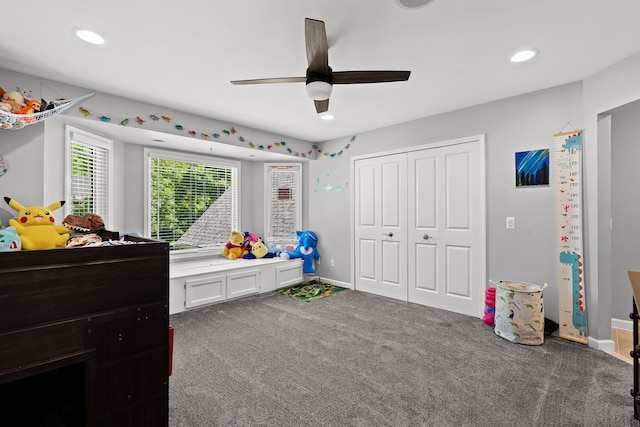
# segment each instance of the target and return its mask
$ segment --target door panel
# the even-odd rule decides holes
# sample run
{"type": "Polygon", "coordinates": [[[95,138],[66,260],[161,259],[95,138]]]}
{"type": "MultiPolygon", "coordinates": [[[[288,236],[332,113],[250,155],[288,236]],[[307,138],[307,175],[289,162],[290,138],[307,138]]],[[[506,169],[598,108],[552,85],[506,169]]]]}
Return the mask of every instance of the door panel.
{"type": "Polygon", "coordinates": [[[410,264],[410,268],[415,268],[415,277],[416,279],[415,288],[426,291],[437,291],[437,246],[435,245],[422,243],[416,243],[414,249],[416,256],[420,261],[419,263],[410,264]]]}
{"type": "Polygon", "coordinates": [[[394,161],[390,163],[383,163],[380,170],[381,176],[381,184],[382,188],[380,209],[382,214],[381,223],[382,227],[391,227],[396,228],[401,225],[401,215],[406,212],[405,208],[400,206],[400,196],[399,187],[401,179],[400,176],[400,164],[405,162],[394,161]],[[400,211],[402,208],[402,214],[400,211]]]}
{"type": "Polygon", "coordinates": [[[375,216],[376,212],[375,208],[376,202],[376,165],[372,164],[368,165],[366,164],[357,169],[359,186],[360,208],[357,215],[358,221],[357,227],[376,227],[376,222],[375,216]]]}
{"type": "Polygon", "coordinates": [[[375,240],[367,239],[359,239],[359,252],[360,256],[357,258],[359,267],[360,275],[362,279],[372,280],[376,279],[375,267],[375,263],[369,261],[376,259],[376,249],[375,251],[376,242],[375,240]]]}
{"type": "Polygon", "coordinates": [[[411,249],[408,254],[409,271],[408,282],[408,301],[475,316],[480,316],[482,312],[482,292],[484,288],[483,256],[478,256],[483,249],[483,213],[480,144],[474,141],[460,144],[448,145],[408,153],[409,193],[413,196],[408,199],[408,242],[411,249]]]}
{"type": "Polygon", "coordinates": [[[466,247],[446,246],[447,260],[446,266],[447,270],[446,291],[448,296],[471,297],[470,286],[470,249],[466,247]]]}
{"type": "Polygon", "coordinates": [[[436,225],[436,188],[437,161],[437,157],[415,158],[413,170],[415,174],[414,185],[415,190],[411,195],[415,202],[415,222],[417,227],[424,228],[434,228],[436,225]]]}
{"type": "Polygon", "coordinates": [[[401,251],[401,246],[400,242],[394,241],[383,241],[381,242],[382,248],[382,282],[387,285],[398,286],[407,285],[401,282],[402,278],[400,272],[403,267],[400,263],[401,263],[400,255],[401,251]]]}
{"type": "Polygon", "coordinates": [[[444,156],[446,174],[445,183],[446,199],[447,203],[446,210],[446,225],[449,230],[453,229],[468,230],[470,226],[470,202],[471,198],[470,192],[473,186],[471,179],[469,170],[470,166],[469,161],[470,156],[468,152],[464,152],[444,156]]]}
{"type": "Polygon", "coordinates": [[[407,197],[406,154],[398,154],[355,161],[354,169],[354,181],[355,255],[355,289],[403,300],[407,300],[406,241],[406,201],[407,197]]]}

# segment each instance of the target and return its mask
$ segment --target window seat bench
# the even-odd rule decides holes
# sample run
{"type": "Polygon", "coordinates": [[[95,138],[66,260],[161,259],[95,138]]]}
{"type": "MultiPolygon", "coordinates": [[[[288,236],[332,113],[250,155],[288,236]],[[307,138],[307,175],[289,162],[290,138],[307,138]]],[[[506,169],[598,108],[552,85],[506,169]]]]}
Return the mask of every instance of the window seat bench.
{"type": "Polygon", "coordinates": [[[287,286],[303,282],[302,259],[287,260],[280,258],[242,259],[230,260],[223,257],[213,257],[204,259],[177,261],[172,261],[170,265],[169,301],[170,305],[169,310],[170,314],[178,313],[193,308],[244,296],[268,292],[287,286]]]}

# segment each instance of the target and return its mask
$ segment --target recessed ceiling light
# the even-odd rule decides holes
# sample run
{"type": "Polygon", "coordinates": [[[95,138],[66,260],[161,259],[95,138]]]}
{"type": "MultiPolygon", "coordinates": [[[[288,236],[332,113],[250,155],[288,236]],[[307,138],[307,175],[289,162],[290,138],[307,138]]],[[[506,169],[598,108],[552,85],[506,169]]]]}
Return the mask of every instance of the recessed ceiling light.
{"type": "Polygon", "coordinates": [[[334,118],[334,116],[328,113],[325,113],[320,116],[321,119],[326,121],[333,120],[334,118]]]}
{"type": "Polygon", "coordinates": [[[402,7],[410,9],[419,8],[427,5],[433,2],[435,0],[396,0],[398,4],[402,7]]]}
{"type": "Polygon", "coordinates": [[[538,50],[536,49],[526,49],[519,51],[514,54],[510,57],[510,61],[515,63],[524,62],[529,60],[536,56],[538,54],[538,50]]]}
{"type": "Polygon", "coordinates": [[[105,39],[97,33],[90,30],[85,29],[81,28],[73,28],[73,32],[77,37],[86,42],[97,45],[101,45],[105,43],[105,39]]]}

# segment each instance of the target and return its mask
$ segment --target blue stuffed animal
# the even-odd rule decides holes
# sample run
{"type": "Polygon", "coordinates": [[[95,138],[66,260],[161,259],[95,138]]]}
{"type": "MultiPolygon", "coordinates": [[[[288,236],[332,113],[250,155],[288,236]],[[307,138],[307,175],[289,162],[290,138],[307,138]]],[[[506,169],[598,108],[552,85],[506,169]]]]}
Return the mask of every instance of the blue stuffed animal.
{"type": "Polygon", "coordinates": [[[316,248],[318,239],[315,233],[310,230],[306,230],[304,231],[296,231],[296,235],[298,236],[298,245],[293,252],[282,252],[280,255],[281,258],[286,259],[303,258],[303,272],[306,274],[311,274],[316,275],[316,271],[313,267],[313,260],[321,258],[316,248]]]}

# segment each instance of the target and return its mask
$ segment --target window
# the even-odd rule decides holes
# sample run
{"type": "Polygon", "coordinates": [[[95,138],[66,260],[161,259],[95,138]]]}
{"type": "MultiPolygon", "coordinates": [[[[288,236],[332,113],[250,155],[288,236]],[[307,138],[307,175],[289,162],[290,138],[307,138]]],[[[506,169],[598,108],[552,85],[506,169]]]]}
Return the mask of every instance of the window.
{"type": "Polygon", "coordinates": [[[67,161],[66,172],[66,201],[68,205],[66,211],[75,215],[83,215],[87,213],[93,213],[99,215],[108,227],[112,216],[112,201],[111,186],[112,166],[112,141],[79,129],[67,126],[65,130],[66,144],[66,157],[67,161]]]}
{"type": "Polygon", "coordinates": [[[296,230],[301,230],[301,186],[302,164],[282,164],[266,163],[265,168],[265,194],[266,242],[278,244],[297,242],[296,230]]]}
{"type": "Polygon", "coordinates": [[[231,231],[239,229],[239,162],[194,155],[182,154],[145,149],[147,183],[146,188],[147,209],[145,226],[148,236],[154,239],[169,242],[173,250],[209,247],[221,250],[228,241],[231,231]]]}

